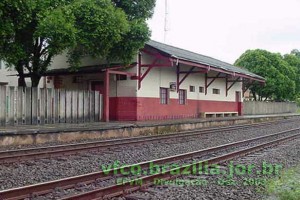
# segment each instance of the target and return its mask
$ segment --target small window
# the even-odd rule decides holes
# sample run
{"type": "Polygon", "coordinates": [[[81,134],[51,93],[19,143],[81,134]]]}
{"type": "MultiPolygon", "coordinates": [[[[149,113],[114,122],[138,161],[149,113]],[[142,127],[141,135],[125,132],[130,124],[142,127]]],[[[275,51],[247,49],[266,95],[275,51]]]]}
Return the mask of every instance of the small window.
{"type": "Polygon", "coordinates": [[[116,76],[116,80],[127,80],[127,75],[123,75],[117,74],[116,76]]]}
{"type": "Polygon", "coordinates": [[[199,93],[204,93],[204,87],[199,87],[199,93]]]}
{"type": "Polygon", "coordinates": [[[160,88],[160,103],[163,104],[168,104],[169,98],[169,92],[168,88],[160,88]]]}
{"type": "Polygon", "coordinates": [[[195,86],[190,86],[190,92],[195,92],[195,86]]]}
{"type": "Polygon", "coordinates": [[[186,104],[186,90],[179,90],[179,104],[184,105],[186,104]]]}
{"type": "Polygon", "coordinates": [[[220,89],[213,88],[213,94],[220,94],[220,89]]]}

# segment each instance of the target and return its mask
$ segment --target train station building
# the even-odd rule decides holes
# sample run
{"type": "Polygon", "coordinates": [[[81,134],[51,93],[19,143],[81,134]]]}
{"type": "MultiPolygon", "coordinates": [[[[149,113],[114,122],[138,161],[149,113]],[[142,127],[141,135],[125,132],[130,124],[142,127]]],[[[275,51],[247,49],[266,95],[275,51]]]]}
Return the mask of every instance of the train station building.
{"type": "Polygon", "coordinates": [[[66,56],[62,55],[55,58],[50,70],[45,75],[45,86],[60,89],[93,90],[99,91],[102,95],[103,99],[103,121],[126,121],[155,120],[206,117],[211,116],[231,116],[242,115],[243,95],[253,83],[257,83],[264,84],[264,78],[250,72],[240,67],[237,67],[213,58],[154,41],[150,41],[146,43],[144,48],[139,51],[137,55],[128,67],[116,62],[109,65],[100,59],[96,59],[87,57],[82,60],[82,67],[75,71],[69,69],[66,56]]]}

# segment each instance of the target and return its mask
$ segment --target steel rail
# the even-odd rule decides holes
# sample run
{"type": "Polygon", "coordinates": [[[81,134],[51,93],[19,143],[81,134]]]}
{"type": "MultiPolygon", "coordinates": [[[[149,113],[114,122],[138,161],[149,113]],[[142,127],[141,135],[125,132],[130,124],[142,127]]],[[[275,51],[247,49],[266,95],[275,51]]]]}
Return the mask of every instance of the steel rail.
{"type": "MultiPolygon", "coordinates": [[[[278,121],[272,121],[274,122],[268,122],[251,124],[221,127],[198,130],[183,131],[171,134],[150,136],[146,136],[127,138],[123,138],[110,140],[106,140],[95,142],[79,143],[75,144],[59,145],[44,147],[21,149],[17,150],[1,151],[0,154],[0,163],[11,163],[24,161],[37,159],[50,158],[71,155],[88,151],[97,150],[101,150],[120,147],[120,146],[136,144],[144,144],[149,142],[165,140],[172,139],[176,139],[188,137],[192,137],[206,134],[214,132],[218,132],[227,131],[237,130],[243,128],[252,128],[256,127],[273,125],[274,123],[278,123],[278,121]]],[[[294,121],[294,119],[290,120],[284,120],[279,122],[285,123],[290,121],[294,121]]]]}
{"type": "MultiPolygon", "coordinates": [[[[119,196],[125,195],[152,185],[155,179],[164,179],[166,180],[175,178],[181,175],[175,175],[171,173],[175,171],[180,173],[177,174],[183,174],[184,170],[188,167],[192,168],[194,164],[187,165],[166,171],[163,173],[156,174],[142,177],[126,182],[122,184],[118,184],[110,186],[103,188],[95,189],[95,190],[62,198],[62,200],[83,200],[87,199],[94,200],[106,199],[119,196]],[[142,183],[142,185],[138,185],[133,183],[142,183]]],[[[258,145],[229,153],[209,159],[203,160],[197,163],[196,164],[205,163],[205,164],[210,165],[215,164],[219,164],[232,159],[250,154],[274,145],[286,141],[291,140],[300,136],[300,134],[296,134],[278,139],[258,145]]]]}
{"type": "MultiPolygon", "coordinates": [[[[56,188],[68,189],[75,187],[79,183],[83,183],[88,184],[100,179],[110,178],[114,175],[114,171],[127,170],[131,169],[131,167],[139,165],[144,169],[149,167],[150,163],[156,164],[167,163],[184,159],[196,157],[217,151],[224,150],[229,148],[236,147],[258,141],[263,139],[267,139],[271,137],[279,136],[283,134],[289,133],[300,130],[300,128],[296,128],[276,133],[245,140],[240,141],[200,150],[168,157],[139,163],[122,167],[115,169],[109,171],[104,173],[103,171],[86,174],[68,178],[53,181],[27,186],[0,191],[0,199],[14,200],[27,198],[33,195],[44,195],[52,192],[56,188]]],[[[292,135],[293,138],[300,135],[299,133],[292,135]]]]}

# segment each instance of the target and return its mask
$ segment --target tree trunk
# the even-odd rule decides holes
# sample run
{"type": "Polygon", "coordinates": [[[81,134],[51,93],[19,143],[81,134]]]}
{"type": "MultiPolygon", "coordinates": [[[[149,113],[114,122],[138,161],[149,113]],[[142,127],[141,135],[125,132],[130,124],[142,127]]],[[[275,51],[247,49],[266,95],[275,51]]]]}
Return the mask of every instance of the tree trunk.
{"type": "Polygon", "coordinates": [[[256,93],[252,91],[252,94],[255,102],[256,100],[257,102],[256,93]]]}
{"type": "Polygon", "coordinates": [[[26,87],[26,83],[24,73],[23,65],[21,61],[19,61],[15,68],[18,73],[19,78],[18,79],[18,86],[21,87],[26,87]]]}
{"type": "Polygon", "coordinates": [[[259,91],[258,96],[259,96],[258,100],[261,101],[262,101],[261,91],[259,91]]]}
{"type": "Polygon", "coordinates": [[[21,87],[26,87],[26,84],[24,74],[22,77],[19,73],[18,84],[18,86],[21,87]]]}
{"type": "Polygon", "coordinates": [[[41,79],[41,76],[40,75],[36,75],[35,74],[31,75],[32,88],[33,87],[38,87],[40,79],[41,79]]]}

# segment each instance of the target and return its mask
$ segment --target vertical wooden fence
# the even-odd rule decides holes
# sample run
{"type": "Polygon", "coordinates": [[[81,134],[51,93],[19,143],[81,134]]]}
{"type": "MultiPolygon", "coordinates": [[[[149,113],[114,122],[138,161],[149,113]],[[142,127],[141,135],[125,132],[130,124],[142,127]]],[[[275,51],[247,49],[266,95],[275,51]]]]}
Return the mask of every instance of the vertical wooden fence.
{"type": "Polygon", "coordinates": [[[0,86],[0,126],[11,125],[19,125],[26,124],[30,125],[41,124],[68,123],[74,123],[97,122],[102,120],[102,95],[96,91],[74,90],[39,88],[29,88],[0,86]]]}

